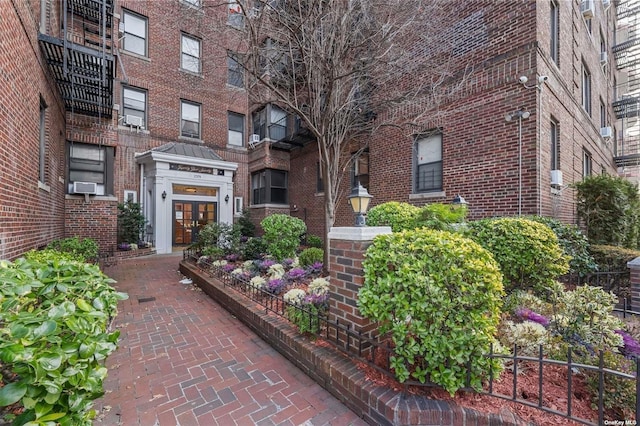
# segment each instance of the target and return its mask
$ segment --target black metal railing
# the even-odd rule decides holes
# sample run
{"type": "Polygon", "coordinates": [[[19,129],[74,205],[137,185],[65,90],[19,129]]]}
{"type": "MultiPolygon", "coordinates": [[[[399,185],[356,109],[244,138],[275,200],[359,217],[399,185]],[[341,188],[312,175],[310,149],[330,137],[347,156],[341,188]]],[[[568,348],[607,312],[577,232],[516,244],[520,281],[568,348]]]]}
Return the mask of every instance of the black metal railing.
{"type": "MultiPolygon", "coordinates": [[[[573,361],[575,352],[568,351],[566,361],[547,358],[542,346],[539,346],[538,356],[519,355],[515,346],[512,354],[493,353],[493,348],[483,357],[500,360],[504,365],[511,365],[512,375],[509,394],[496,390],[497,371],[490,370],[481,389],[472,389],[470,373],[473,369],[474,360],[469,360],[466,366],[467,376],[464,390],[494,397],[536,408],[587,425],[605,425],[605,395],[607,391],[606,385],[613,380],[631,381],[635,383],[636,394],[635,419],[626,419],[628,424],[635,424],[635,420],[640,412],[640,401],[637,396],[640,389],[640,358],[634,358],[636,372],[626,372],[616,371],[605,367],[605,359],[602,351],[596,354],[597,365],[591,365],[573,361]],[[594,402],[597,411],[593,418],[587,419],[576,416],[573,392],[576,375],[592,375],[597,381],[597,398],[594,402]],[[545,404],[545,383],[544,370],[552,366],[558,367],[566,372],[567,382],[566,404],[562,408],[557,400],[550,404],[545,404]],[[519,387],[519,369],[537,369],[537,392],[524,394],[519,387]]],[[[271,312],[288,319],[293,311],[298,313],[297,317],[307,321],[308,329],[313,329],[315,334],[341,352],[394,380],[395,376],[391,367],[391,359],[394,355],[394,350],[389,341],[375,331],[366,334],[355,330],[348,324],[344,324],[337,320],[330,320],[326,314],[319,314],[303,306],[286,301],[283,296],[273,294],[265,290],[251,285],[250,278],[234,276],[217,266],[213,266],[211,260],[203,260],[194,249],[185,249],[183,258],[195,262],[202,271],[217,279],[226,287],[234,289],[271,312]]],[[[399,385],[405,395],[411,387],[440,387],[432,382],[423,383],[413,380],[408,380],[399,385]]],[[[616,309],[623,317],[640,314],[629,309],[625,298],[622,308],[616,309]]],[[[616,273],[600,273],[591,275],[612,278],[616,273]]]]}

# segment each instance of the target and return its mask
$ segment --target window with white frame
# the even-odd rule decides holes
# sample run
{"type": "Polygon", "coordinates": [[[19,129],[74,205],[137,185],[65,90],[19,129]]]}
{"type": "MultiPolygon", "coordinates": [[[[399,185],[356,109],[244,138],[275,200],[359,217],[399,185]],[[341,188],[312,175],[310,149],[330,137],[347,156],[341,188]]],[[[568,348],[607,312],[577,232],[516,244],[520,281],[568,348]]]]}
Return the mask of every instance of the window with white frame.
{"type": "Polygon", "coordinates": [[[243,213],[243,197],[234,197],[234,215],[237,216],[241,216],[243,213]]]}
{"type": "Polygon", "coordinates": [[[245,134],[244,130],[245,124],[245,116],[241,114],[236,113],[229,111],[228,114],[228,144],[235,146],[244,146],[245,134]]]}
{"type": "Polygon", "coordinates": [[[442,175],[443,171],[442,160],[442,136],[439,132],[428,136],[421,137],[416,140],[415,155],[415,166],[414,189],[415,193],[439,191],[442,191],[442,175]]]}
{"type": "Polygon", "coordinates": [[[148,19],[141,15],[128,11],[123,11],[124,34],[123,43],[123,50],[143,56],[147,56],[147,29],[148,19]]]}
{"type": "Polygon", "coordinates": [[[127,203],[137,203],[137,191],[133,190],[125,190],[124,193],[124,202],[127,203]]]}
{"type": "Polygon", "coordinates": [[[591,74],[585,63],[583,61],[582,66],[582,97],[581,102],[582,100],[582,106],[587,113],[591,116],[591,74]]]}
{"type": "Polygon", "coordinates": [[[110,146],[87,144],[71,142],[68,145],[68,192],[73,194],[73,187],[75,182],[87,182],[97,184],[97,195],[113,195],[113,174],[114,158],[115,148],[110,146]]]}
{"type": "Polygon", "coordinates": [[[43,98],[40,98],[39,117],[39,181],[42,183],[46,183],[46,114],[47,106],[43,98]]]}
{"type": "Polygon", "coordinates": [[[199,39],[183,34],[181,36],[181,69],[195,73],[201,73],[201,42],[199,39]]]}
{"type": "Polygon", "coordinates": [[[583,149],[583,177],[587,177],[592,175],[592,156],[590,152],[585,149],[583,149]]]}
{"type": "Polygon", "coordinates": [[[201,139],[201,105],[183,100],[181,102],[181,129],[180,136],[198,139],[201,139]]]}
{"type": "Polygon", "coordinates": [[[146,121],[147,95],[145,90],[135,88],[128,86],[123,86],[123,108],[122,112],[123,118],[123,124],[136,124],[140,123],[139,127],[146,128],[146,121]]]}

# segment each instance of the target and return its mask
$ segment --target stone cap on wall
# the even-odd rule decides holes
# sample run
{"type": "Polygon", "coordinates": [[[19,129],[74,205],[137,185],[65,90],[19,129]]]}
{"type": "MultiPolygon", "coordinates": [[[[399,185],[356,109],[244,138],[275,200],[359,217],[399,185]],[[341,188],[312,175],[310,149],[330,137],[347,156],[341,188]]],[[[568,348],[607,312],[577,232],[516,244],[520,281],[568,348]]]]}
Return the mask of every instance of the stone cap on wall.
{"type": "Polygon", "coordinates": [[[631,269],[640,269],[640,257],[638,257],[632,260],[627,263],[627,267],[631,269]]]}
{"type": "Polygon", "coordinates": [[[391,234],[392,232],[391,227],[387,226],[365,226],[361,227],[331,227],[328,237],[329,240],[367,241],[371,241],[375,236],[385,234],[391,234]]]}

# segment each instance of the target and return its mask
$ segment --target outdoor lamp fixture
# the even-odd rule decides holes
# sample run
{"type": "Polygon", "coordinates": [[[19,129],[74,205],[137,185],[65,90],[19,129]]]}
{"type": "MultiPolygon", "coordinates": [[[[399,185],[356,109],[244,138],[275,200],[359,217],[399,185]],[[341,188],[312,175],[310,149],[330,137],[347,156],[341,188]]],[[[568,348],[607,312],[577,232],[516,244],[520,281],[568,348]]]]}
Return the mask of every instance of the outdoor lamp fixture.
{"type": "Polygon", "coordinates": [[[228,204],[230,198],[228,194],[227,194],[224,199],[225,203],[228,204]]]}
{"type": "Polygon", "coordinates": [[[358,227],[362,227],[366,226],[366,220],[364,214],[367,212],[370,201],[373,198],[362,185],[358,183],[358,186],[353,188],[351,193],[348,198],[354,213],[356,216],[356,221],[355,225],[358,227]]]}
{"type": "Polygon", "coordinates": [[[459,194],[458,194],[453,198],[452,203],[455,207],[463,206],[467,206],[468,204],[464,198],[459,194]]]}
{"type": "Polygon", "coordinates": [[[161,195],[163,200],[165,200],[167,196],[167,195],[166,191],[163,191],[161,195]]]}

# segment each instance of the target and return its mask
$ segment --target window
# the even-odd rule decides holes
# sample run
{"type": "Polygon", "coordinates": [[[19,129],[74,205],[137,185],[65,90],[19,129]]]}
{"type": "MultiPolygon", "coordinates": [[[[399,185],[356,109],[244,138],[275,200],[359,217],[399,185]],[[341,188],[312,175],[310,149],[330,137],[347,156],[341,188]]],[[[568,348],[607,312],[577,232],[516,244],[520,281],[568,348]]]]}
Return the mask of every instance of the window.
{"type": "Polygon", "coordinates": [[[88,182],[97,184],[97,195],[113,195],[113,169],[115,149],[108,146],[77,143],[72,142],[68,144],[68,192],[73,194],[73,182],[88,182]]]}
{"type": "Polygon", "coordinates": [[[286,171],[271,169],[266,169],[252,174],[251,178],[252,192],[252,204],[288,204],[288,175],[286,171]]]}
{"type": "Polygon", "coordinates": [[[551,159],[551,165],[550,163],[551,170],[560,170],[560,141],[559,128],[558,121],[552,117],[550,124],[550,141],[551,145],[550,149],[551,159]]]}
{"type": "Polygon", "coordinates": [[[416,192],[423,192],[438,191],[442,190],[442,134],[433,134],[433,135],[422,137],[416,140],[415,177],[414,187],[416,192]]]}
{"type": "Polygon", "coordinates": [[[241,216],[243,212],[243,197],[234,197],[234,216],[241,216]]]}
{"type": "Polygon", "coordinates": [[[355,187],[360,184],[367,189],[369,189],[369,152],[365,151],[360,154],[354,161],[351,170],[351,188],[355,187]]]}
{"type": "Polygon", "coordinates": [[[140,55],[145,56],[147,55],[147,18],[128,11],[123,11],[124,33],[124,42],[123,46],[124,50],[140,55]]]}
{"type": "Polygon", "coordinates": [[[557,1],[551,1],[550,6],[550,36],[551,34],[550,43],[550,55],[553,61],[559,66],[559,7],[557,1]]]}
{"type": "Polygon", "coordinates": [[[200,105],[183,100],[181,103],[181,136],[186,137],[200,139],[200,105]]]}
{"type": "Polygon", "coordinates": [[[190,72],[201,73],[200,50],[201,41],[197,39],[184,34],[181,34],[181,68],[190,72]]]}
{"type": "Polygon", "coordinates": [[[187,4],[192,6],[199,7],[201,6],[201,0],[183,0],[181,1],[187,4]]]}
{"type": "Polygon", "coordinates": [[[601,97],[600,100],[600,127],[607,127],[607,116],[606,107],[604,102],[601,97]]]}
{"type": "Polygon", "coordinates": [[[606,42],[601,28],[600,33],[600,52],[602,53],[606,53],[607,51],[606,42]]]}
{"type": "Polygon", "coordinates": [[[324,183],[323,176],[322,163],[318,161],[316,164],[317,175],[316,186],[316,193],[323,193],[324,191],[324,183]]]}
{"type": "Polygon", "coordinates": [[[231,112],[228,112],[228,144],[235,146],[244,146],[244,142],[245,138],[244,133],[244,115],[231,112]]]}
{"type": "Polygon", "coordinates": [[[587,113],[591,116],[591,73],[583,61],[582,66],[582,106],[587,113]]]}
{"type": "Polygon", "coordinates": [[[39,117],[39,181],[42,183],[46,183],[46,112],[47,106],[44,99],[40,98],[39,117]]]}
{"type": "Polygon", "coordinates": [[[46,0],[40,0],[40,16],[39,29],[40,33],[45,34],[47,33],[47,7],[48,1],[46,0]]]}
{"type": "Polygon", "coordinates": [[[584,149],[583,150],[583,177],[587,177],[592,175],[592,158],[591,153],[584,149]]]}
{"type": "Polygon", "coordinates": [[[237,0],[228,0],[228,24],[234,27],[238,28],[242,28],[244,25],[244,16],[242,12],[242,9],[240,5],[237,0]]]}
{"type": "Polygon", "coordinates": [[[137,192],[134,190],[124,190],[124,196],[123,201],[126,203],[137,203],[137,192]]]}
{"type": "Polygon", "coordinates": [[[229,52],[228,55],[228,84],[241,88],[244,87],[244,72],[242,67],[239,62],[237,54],[229,52]]]}
{"type": "Polygon", "coordinates": [[[129,87],[123,87],[123,108],[124,124],[132,124],[138,118],[142,128],[146,128],[146,91],[129,87]]]}
{"type": "Polygon", "coordinates": [[[592,34],[592,21],[593,21],[591,17],[584,17],[585,21],[589,34],[592,34]]]}
{"type": "Polygon", "coordinates": [[[253,114],[253,132],[259,135],[261,139],[268,138],[272,140],[277,141],[284,139],[287,135],[287,115],[284,110],[272,104],[258,111],[253,114]]]}

